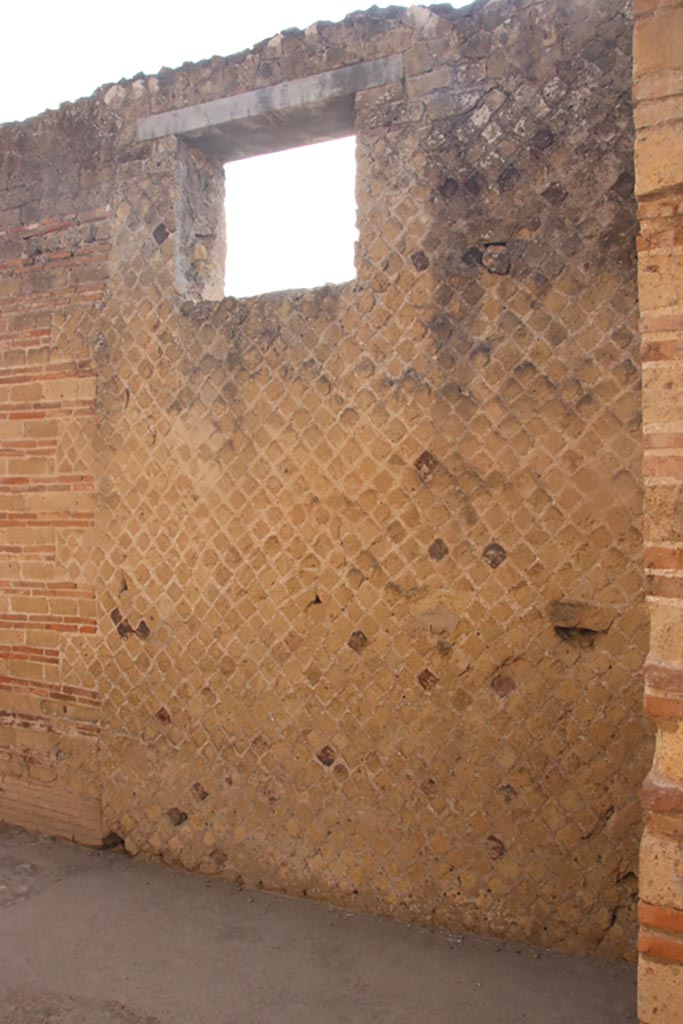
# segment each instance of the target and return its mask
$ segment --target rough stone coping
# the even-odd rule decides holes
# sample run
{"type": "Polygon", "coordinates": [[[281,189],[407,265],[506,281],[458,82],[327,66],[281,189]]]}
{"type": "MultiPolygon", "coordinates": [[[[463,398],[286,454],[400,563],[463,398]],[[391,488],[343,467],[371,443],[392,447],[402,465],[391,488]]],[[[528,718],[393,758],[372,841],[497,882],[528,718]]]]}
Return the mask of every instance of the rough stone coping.
{"type": "Polygon", "coordinates": [[[348,65],[341,68],[228,97],[149,116],[137,121],[138,140],[149,140],[175,135],[187,138],[211,154],[228,161],[352,134],[354,125],[354,96],[360,91],[400,81],[403,76],[403,59],[400,54],[385,58],[348,65]]]}

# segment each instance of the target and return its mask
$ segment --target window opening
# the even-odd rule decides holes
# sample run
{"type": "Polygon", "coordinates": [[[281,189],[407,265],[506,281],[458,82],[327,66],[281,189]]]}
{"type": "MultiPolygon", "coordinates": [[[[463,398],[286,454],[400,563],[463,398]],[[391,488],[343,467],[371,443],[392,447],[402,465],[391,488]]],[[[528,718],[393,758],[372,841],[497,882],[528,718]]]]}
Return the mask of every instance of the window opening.
{"type": "Polygon", "coordinates": [[[355,137],[351,136],[237,160],[225,165],[225,212],[227,248],[225,282],[225,295],[245,297],[286,289],[307,288],[352,280],[355,276],[354,254],[357,237],[355,187],[355,137]]]}

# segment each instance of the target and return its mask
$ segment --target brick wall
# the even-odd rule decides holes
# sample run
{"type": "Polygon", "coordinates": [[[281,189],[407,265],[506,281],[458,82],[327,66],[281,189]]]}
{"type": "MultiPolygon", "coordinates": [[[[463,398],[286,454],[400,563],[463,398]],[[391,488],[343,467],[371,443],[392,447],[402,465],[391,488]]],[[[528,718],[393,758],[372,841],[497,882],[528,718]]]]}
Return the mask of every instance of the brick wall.
{"type": "Polygon", "coordinates": [[[681,356],[683,352],[683,118],[680,111],[683,88],[683,3],[645,0],[636,4],[634,71],[637,191],[639,198],[639,287],[644,385],[644,472],[646,487],[645,559],[652,639],[645,673],[646,685],[645,708],[658,726],[656,757],[644,791],[646,826],[641,852],[640,1019],[646,1023],[671,1024],[680,1020],[683,1001],[683,702],[683,595],[680,509],[682,426],[681,356]]]}
{"type": "Polygon", "coordinates": [[[98,629],[92,554],[95,514],[93,448],[95,416],[95,373],[89,340],[73,329],[103,303],[110,243],[108,212],[92,182],[98,173],[90,168],[103,156],[104,146],[91,151],[75,108],[3,130],[0,145],[2,195],[0,201],[0,537],[0,816],[23,826],[95,844],[101,840],[101,788],[96,756],[101,700],[88,668],[89,642],[98,629]]]}
{"type": "Polygon", "coordinates": [[[3,640],[14,663],[3,693],[3,816],[90,842],[116,831],[130,853],[373,912],[614,956],[629,956],[634,944],[640,783],[651,757],[640,708],[647,627],[642,575],[640,389],[636,299],[629,9],[619,2],[481,3],[458,13],[447,8],[377,11],[275,37],[247,53],[104,88],[92,98],[0,132],[0,318],[8,420],[3,640]],[[193,264],[192,223],[219,214],[192,193],[192,182],[218,182],[221,168],[184,137],[139,141],[138,121],[154,114],[397,54],[403,56],[402,78],[355,94],[360,239],[355,283],[247,299],[199,300],[216,289],[222,225],[202,225],[202,259],[193,264]]]}

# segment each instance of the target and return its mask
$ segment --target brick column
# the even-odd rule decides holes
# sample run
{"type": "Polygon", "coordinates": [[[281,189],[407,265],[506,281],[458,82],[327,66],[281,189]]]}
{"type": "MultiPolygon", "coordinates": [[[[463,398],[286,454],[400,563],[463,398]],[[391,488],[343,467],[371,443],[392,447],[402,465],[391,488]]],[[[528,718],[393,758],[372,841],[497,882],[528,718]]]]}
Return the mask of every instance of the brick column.
{"type": "Polygon", "coordinates": [[[645,1024],[679,1024],[683,1017],[683,0],[635,0],[634,98],[636,133],[636,188],[639,201],[639,294],[643,351],[644,471],[646,490],[645,558],[651,619],[651,642],[646,674],[645,709],[656,721],[658,732],[655,760],[644,789],[645,829],[641,850],[640,955],[639,1020],[645,1024]]]}

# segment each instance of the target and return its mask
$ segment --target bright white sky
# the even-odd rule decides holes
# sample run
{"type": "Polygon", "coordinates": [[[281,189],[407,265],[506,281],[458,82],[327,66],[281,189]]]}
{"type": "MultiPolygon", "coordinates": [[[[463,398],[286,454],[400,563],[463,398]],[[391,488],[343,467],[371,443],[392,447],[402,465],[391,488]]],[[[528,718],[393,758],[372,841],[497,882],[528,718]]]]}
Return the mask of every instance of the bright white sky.
{"type": "MultiPolygon", "coordinates": [[[[0,123],[23,119],[93,92],[99,85],[185,63],[238,52],[288,27],[304,28],[320,20],[337,21],[365,4],[363,0],[180,0],[22,0],[6,0],[2,5],[2,58],[0,62],[0,123]]],[[[227,215],[229,251],[238,262],[228,263],[227,291],[231,294],[252,294],[285,287],[302,287],[353,278],[353,246],[356,234],[353,222],[353,145],[349,139],[231,164],[227,215]],[[316,237],[308,240],[300,217],[303,206],[309,210],[316,237]],[[274,218],[283,210],[293,215],[293,226],[279,226],[274,218]],[[300,161],[313,157],[318,149],[323,162],[311,171],[300,161]],[[300,199],[291,198],[291,187],[304,185],[300,199]],[[264,179],[259,178],[258,164],[264,164],[264,179]],[[240,222],[244,223],[246,237],[240,237],[240,222]],[[271,210],[266,209],[268,199],[274,200],[271,210]],[[284,255],[277,253],[278,238],[284,255]]],[[[464,0],[455,0],[452,6],[462,6],[464,0]]]]}
{"type": "Polygon", "coordinates": [[[350,280],[355,276],[354,247],[357,236],[355,190],[355,139],[350,137],[241,160],[226,165],[226,218],[227,252],[225,287],[226,295],[245,296],[289,288],[304,288],[350,280]]]}

